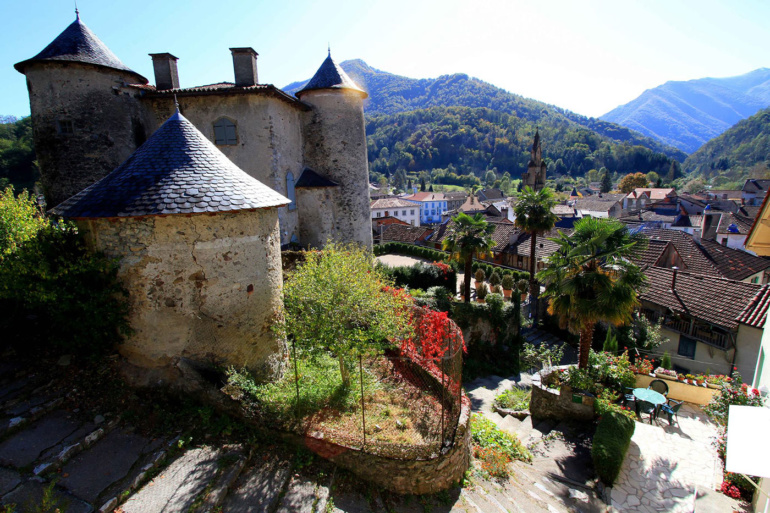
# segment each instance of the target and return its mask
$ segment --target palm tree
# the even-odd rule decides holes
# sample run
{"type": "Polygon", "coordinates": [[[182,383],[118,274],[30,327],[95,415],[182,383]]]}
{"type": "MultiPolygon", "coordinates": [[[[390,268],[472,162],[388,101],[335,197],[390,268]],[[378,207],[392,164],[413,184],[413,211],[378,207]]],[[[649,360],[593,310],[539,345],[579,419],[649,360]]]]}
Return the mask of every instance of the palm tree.
{"type": "Polygon", "coordinates": [[[490,251],[496,244],[491,235],[495,229],[494,225],[486,222],[483,214],[478,213],[473,217],[461,212],[453,219],[454,225],[449,231],[442,243],[442,248],[450,252],[452,257],[464,263],[464,278],[465,284],[463,292],[466,303],[470,301],[472,266],[474,255],[482,256],[490,251]]]}
{"type": "Polygon", "coordinates": [[[568,236],[561,232],[557,238],[550,239],[558,244],[559,249],[546,259],[548,266],[538,273],[538,278],[544,282],[546,287],[544,297],[549,298],[549,313],[557,316],[561,327],[579,335],[579,368],[587,367],[595,324],[601,320],[619,327],[631,321],[634,308],[639,305],[638,292],[647,280],[639,268],[628,259],[644,247],[646,240],[639,234],[630,233],[626,225],[614,219],[584,218],[575,223],[573,233],[568,236]]]}
{"type": "MultiPolygon", "coordinates": [[[[535,302],[539,294],[539,286],[536,279],[536,260],[537,236],[552,229],[559,218],[551,210],[557,203],[550,188],[544,188],[536,191],[527,186],[519,196],[518,201],[514,207],[515,219],[515,225],[530,235],[531,240],[530,259],[530,294],[535,302]]],[[[536,304],[533,303],[534,309],[536,313],[536,304]]]]}

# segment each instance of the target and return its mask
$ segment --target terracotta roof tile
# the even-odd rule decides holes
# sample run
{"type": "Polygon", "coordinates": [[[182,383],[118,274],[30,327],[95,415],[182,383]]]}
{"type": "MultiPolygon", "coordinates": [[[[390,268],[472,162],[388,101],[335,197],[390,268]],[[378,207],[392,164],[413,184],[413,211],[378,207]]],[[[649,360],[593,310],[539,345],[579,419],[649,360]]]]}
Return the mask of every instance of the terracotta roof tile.
{"type": "Polygon", "coordinates": [[[753,327],[760,328],[764,326],[770,304],[770,285],[765,285],[759,290],[751,301],[739,315],[737,321],[753,327]]]}
{"type": "Polygon", "coordinates": [[[720,272],[724,277],[740,281],[762,271],[770,269],[770,260],[755,256],[743,251],[727,247],[710,240],[701,240],[700,244],[706,255],[720,272]]]}
{"type": "Polygon", "coordinates": [[[392,224],[386,227],[381,237],[382,242],[391,241],[410,243],[416,243],[426,239],[433,231],[432,229],[423,227],[415,227],[410,225],[392,224]]]}

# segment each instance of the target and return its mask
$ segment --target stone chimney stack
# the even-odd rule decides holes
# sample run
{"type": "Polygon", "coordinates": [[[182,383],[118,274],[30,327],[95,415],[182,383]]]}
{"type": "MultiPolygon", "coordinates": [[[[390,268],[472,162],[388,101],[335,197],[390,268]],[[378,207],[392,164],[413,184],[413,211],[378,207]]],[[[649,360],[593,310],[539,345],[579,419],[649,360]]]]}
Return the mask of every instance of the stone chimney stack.
{"type": "Polygon", "coordinates": [[[156,54],[148,54],[152,57],[156,86],[157,90],[166,90],[179,88],[179,83],[177,63],[178,58],[169,53],[158,53],[156,54]]]}
{"type": "Polygon", "coordinates": [[[247,87],[256,85],[258,83],[257,62],[258,53],[252,47],[244,47],[242,48],[230,48],[232,54],[234,69],[235,81],[235,85],[241,87],[247,87]]]}

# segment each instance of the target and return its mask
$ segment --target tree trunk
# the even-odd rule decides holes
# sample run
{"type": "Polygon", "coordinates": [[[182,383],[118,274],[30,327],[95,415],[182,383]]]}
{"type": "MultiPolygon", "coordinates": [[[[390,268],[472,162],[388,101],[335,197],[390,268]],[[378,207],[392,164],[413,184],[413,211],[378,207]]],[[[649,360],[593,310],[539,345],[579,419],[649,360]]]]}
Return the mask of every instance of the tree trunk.
{"type": "Polygon", "coordinates": [[[589,357],[589,353],[591,349],[595,326],[593,323],[588,327],[580,331],[579,352],[579,359],[578,366],[580,369],[584,369],[588,367],[589,357]]]}
{"type": "Polygon", "coordinates": [[[344,360],[343,355],[339,355],[340,372],[342,380],[343,386],[348,389],[350,385],[350,372],[344,360]]]}
{"type": "Polygon", "coordinates": [[[530,295],[531,297],[530,310],[533,321],[533,325],[537,325],[538,321],[539,307],[538,301],[539,297],[539,285],[535,277],[537,262],[536,251],[537,243],[536,245],[537,234],[533,232],[531,236],[530,263],[530,295]]]}
{"type": "Polygon", "coordinates": [[[466,257],[465,263],[464,274],[465,275],[464,280],[465,281],[463,293],[464,297],[464,302],[469,304],[470,300],[471,287],[472,267],[473,256],[472,254],[466,257]]]}

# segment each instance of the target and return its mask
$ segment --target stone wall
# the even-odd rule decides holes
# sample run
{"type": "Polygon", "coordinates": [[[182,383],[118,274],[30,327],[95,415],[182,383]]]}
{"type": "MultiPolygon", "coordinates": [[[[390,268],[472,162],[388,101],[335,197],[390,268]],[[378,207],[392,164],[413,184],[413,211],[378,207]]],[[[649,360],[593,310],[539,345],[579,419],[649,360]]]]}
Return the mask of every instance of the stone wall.
{"type": "Polygon", "coordinates": [[[372,244],[372,232],[370,218],[370,197],[369,192],[367,150],[362,96],[358,92],[342,89],[310,91],[302,94],[301,100],[313,107],[310,120],[304,125],[305,147],[305,160],[308,166],[323,176],[339,184],[336,201],[336,216],[332,231],[327,233],[319,231],[315,236],[316,240],[332,239],[344,242],[358,242],[371,250],[372,244]]]}
{"type": "MultiPolygon", "coordinates": [[[[561,390],[549,388],[542,383],[542,371],[534,374],[530,407],[530,411],[533,419],[550,419],[558,421],[565,420],[576,420],[591,421],[594,416],[594,398],[580,395],[574,395],[575,398],[580,398],[579,402],[573,401],[573,390],[568,386],[562,386],[561,390]]],[[[553,369],[564,367],[554,367],[553,369]]]]}
{"type": "Polygon", "coordinates": [[[41,172],[41,180],[48,204],[52,208],[107,175],[123,162],[147,138],[135,89],[126,87],[126,83],[136,82],[136,74],[78,63],[31,63],[25,71],[30,102],[35,149],[41,172]],[[63,129],[62,123],[71,124],[72,134],[63,129]]]}
{"type": "Polygon", "coordinates": [[[134,332],[118,349],[131,365],[141,369],[152,369],[158,379],[175,380],[174,365],[180,357],[199,364],[245,367],[264,380],[276,379],[282,374],[286,352],[285,342],[277,337],[270,328],[281,306],[282,273],[276,208],[211,215],[159,216],[110,220],[104,219],[77,222],[90,247],[120,260],[119,275],[128,290],[131,305],[130,322],[134,332]]]}
{"type": "Polygon", "coordinates": [[[315,188],[300,188],[296,190],[297,205],[299,214],[299,239],[303,248],[322,248],[330,237],[337,240],[346,240],[336,230],[337,209],[339,193],[338,187],[319,187],[315,188]]]}

